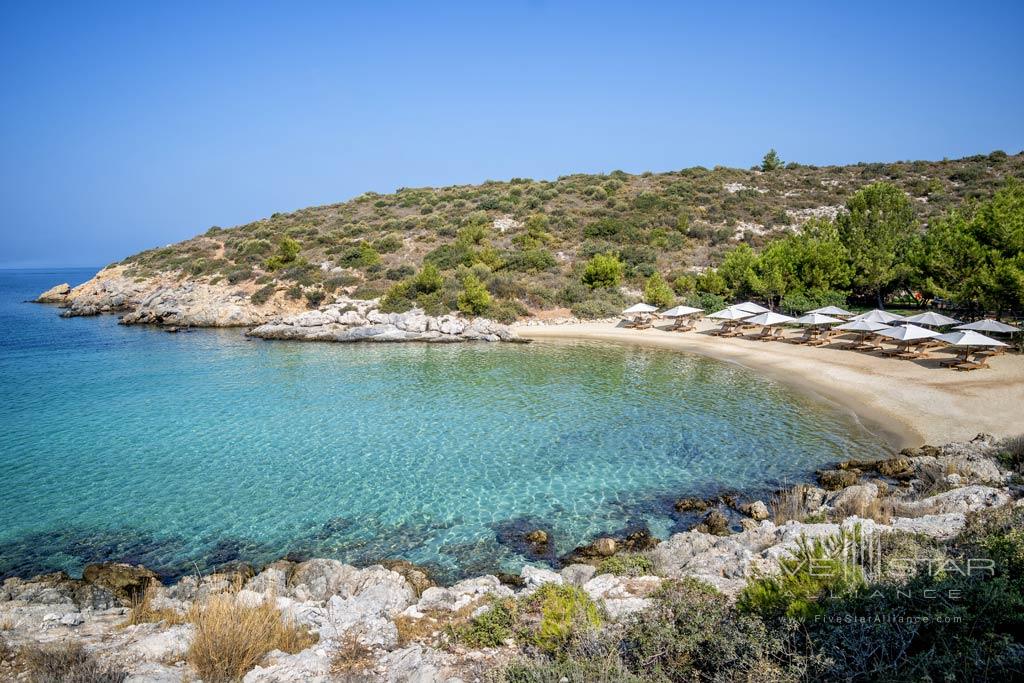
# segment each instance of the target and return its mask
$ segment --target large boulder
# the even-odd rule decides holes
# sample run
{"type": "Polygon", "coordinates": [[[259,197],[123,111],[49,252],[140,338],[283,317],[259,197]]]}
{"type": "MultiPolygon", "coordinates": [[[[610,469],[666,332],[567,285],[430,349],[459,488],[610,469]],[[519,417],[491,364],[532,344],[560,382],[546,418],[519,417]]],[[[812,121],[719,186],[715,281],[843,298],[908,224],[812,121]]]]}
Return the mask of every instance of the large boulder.
{"type": "Polygon", "coordinates": [[[108,591],[124,606],[128,607],[141,600],[146,590],[152,584],[160,582],[157,574],[141,565],[134,565],[108,562],[87,565],[83,572],[83,581],[88,584],[100,587],[108,591]]]}

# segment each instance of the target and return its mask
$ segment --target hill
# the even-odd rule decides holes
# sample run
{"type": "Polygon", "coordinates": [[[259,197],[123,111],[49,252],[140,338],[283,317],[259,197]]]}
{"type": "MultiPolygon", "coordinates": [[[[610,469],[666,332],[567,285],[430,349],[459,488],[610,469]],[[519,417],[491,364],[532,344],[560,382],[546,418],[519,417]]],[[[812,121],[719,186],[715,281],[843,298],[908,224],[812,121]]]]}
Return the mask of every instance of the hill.
{"type": "Polygon", "coordinates": [[[570,175],[552,181],[524,179],[437,188],[402,188],[391,194],[366,193],[346,202],[283,213],[233,228],[213,227],[195,238],[128,257],[115,268],[118,275],[135,281],[187,282],[197,287],[229,288],[258,311],[276,302],[273,312],[320,304],[344,293],[356,299],[388,295],[383,302],[394,310],[416,303],[433,314],[458,308],[508,321],[518,316],[570,309],[583,318],[611,314],[658,273],[682,296],[695,289],[692,275],[719,264],[729,250],[746,243],[756,251],[779,236],[796,233],[809,221],[818,226],[837,217],[857,191],[879,182],[889,183],[908,197],[918,232],[966,202],[988,199],[1010,178],[1024,178],[1024,154],[993,153],[955,160],[878,163],[817,167],[792,163],[769,170],[695,167],[666,173],[570,175]],[[610,254],[621,263],[620,274],[608,287],[584,285],[586,262],[599,254],[610,254]]]}

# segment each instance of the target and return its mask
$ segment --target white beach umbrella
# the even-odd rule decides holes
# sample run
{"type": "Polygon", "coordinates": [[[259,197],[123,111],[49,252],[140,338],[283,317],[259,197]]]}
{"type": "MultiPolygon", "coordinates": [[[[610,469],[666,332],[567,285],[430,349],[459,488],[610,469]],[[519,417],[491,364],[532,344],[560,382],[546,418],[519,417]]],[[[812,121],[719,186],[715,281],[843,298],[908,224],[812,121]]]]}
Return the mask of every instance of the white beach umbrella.
{"type": "Polygon", "coordinates": [[[769,311],[747,319],[747,323],[765,326],[773,326],[792,322],[795,318],[781,314],[769,311]]]}
{"type": "Polygon", "coordinates": [[[767,312],[770,310],[751,301],[746,301],[732,306],[729,308],[733,308],[753,314],[758,314],[767,312]]]}
{"type": "Polygon", "coordinates": [[[934,312],[930,311],[905,318],[905,322],[921,325],[941,327],[951,325],[960,324],[962,321],[934,312]]]}
{"type": "Polygon", "coordinates": [[[972,330],[961,330],[954,332],[940,335],[935,338],[953,346],[964,347],[987,346],[1006,346],[1008,345],[998,340],[993,339],[972,330]]]}
{"type": "Polygon", "coordinates": [[[658,307],[643,303],[637,303],[624,310],[622,314],[647,313],[651,313],[656,311],[658,307]]]}
{"type": "Polygon", "coordinates": [[[739,320],[750,317],[752,313],[740,310],[734,307],[730,307],[710,314],[706,317],[711,318],[725,320],[739,320]]]}
{"type": "Polygon", "coordinates": [[[1017,327],[991,319],[984,319],[970,323],[958,325],[955,329],[960,330],[970,330],[987,332],[1006,333],[1013,333],[1021,331],[1017,327]]]}
{"type": "Polygon", "coordinates": [[[872,311],[854,316],[852,320],[866,320],[872,322],[886,323],[899,322],[905,320],[904,317],[890,313],[886,311],[878,309],[871,310],[872,311]]]}
{"type": "Polygon", "coordinates": [[[878,331],[878,334],[899,341],[911,341],[938,337],[939,333],[911,324],[900,326],[878,331]]]}
{"type": "Polygon", "coordinates": [[[818,313],[826,315],[848,317],[854,314],[836,306],[826,306],[809,311],[807,313],[818,313]]]}
{"type": "Polygon", "coordinates": [[[877,332],[882,330],[889,329],[889,326],[882,323],[875,322],[864,320],[854,320],[837,326],[833,329],[839,330],[865,332],[877,332]]]}
{"type": "Polygon", "coordinates": [[[695,314],[703,311],[704,309],[681,305],[669,309],[662,313],[662,317],[680,317],[695,314]]]}
{"type": "Polygon", "coordinates": [[[794,324],[807,325],[821,325],[839,323],[844,323],[840,319],[819,313],[810,313],[794,320],[794,324]]]}

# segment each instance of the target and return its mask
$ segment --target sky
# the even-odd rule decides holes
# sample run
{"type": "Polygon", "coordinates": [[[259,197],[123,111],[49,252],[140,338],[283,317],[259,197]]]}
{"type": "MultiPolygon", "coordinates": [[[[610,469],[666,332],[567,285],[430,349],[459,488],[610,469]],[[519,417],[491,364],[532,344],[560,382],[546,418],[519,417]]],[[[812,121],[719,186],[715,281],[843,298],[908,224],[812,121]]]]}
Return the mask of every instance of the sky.
{"type": "Polygon", "coordinates": [[[853,2],[606,3],[592,2],[294,2],[1,3],[0,17],[0,267],[101,266],[147,248],[179,241],[215,225],[226,227],[301,207],[338,202],[366,192],[527,177],[549,180],[573,172],[666,171],[697,165],[752,166],[772,146],[787,161],[815,164],[952,158],[1001,149],[1013,154],[1024,149],[1024,2],[853,2]]]}

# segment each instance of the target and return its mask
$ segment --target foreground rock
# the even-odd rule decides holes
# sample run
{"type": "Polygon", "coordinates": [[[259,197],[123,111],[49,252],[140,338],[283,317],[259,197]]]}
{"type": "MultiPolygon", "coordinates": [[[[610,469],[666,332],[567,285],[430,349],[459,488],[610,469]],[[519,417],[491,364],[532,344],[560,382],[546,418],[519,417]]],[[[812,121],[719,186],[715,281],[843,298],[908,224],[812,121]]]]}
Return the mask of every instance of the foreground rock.
{"type": "Polygon", "coordinates": [[[314,311],[308,311],[257,327],[248,332],[249,336],[264,339],[343,342],[417,342],[445,343],[469,341],[519,341],[518,336],[507,326],[482,318],[464,319],[456,315],[428,316],[422,310],[414,309],[404,313],[384,313],[376,309],[376,301],[343,300],[314,311]]]}

